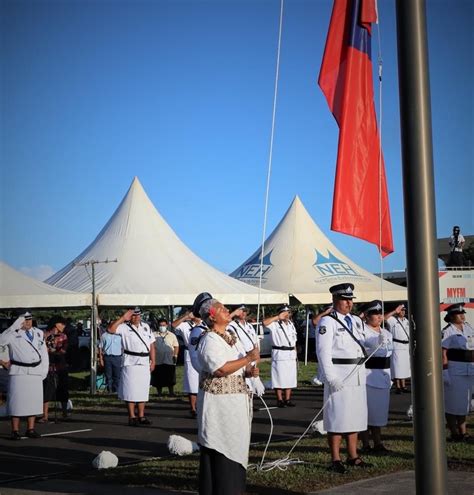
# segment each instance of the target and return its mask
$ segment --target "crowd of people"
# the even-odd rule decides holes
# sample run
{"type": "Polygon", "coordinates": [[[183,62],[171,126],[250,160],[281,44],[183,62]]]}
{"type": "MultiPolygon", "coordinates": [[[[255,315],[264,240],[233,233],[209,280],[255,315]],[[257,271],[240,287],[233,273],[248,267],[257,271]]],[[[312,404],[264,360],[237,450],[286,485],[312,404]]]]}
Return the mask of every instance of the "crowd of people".
{"type": "MultiPolygon", "coordinates": [[[[170,396],[174,395],[179,348],[178,335],[184,344],[184,391],[189,397],[190,414],[197,418],[199,443],[201,447],[200,474],[200,493],[240,494],[244,491],[252,417],[252,394],[261,394],[264,388],[259,376],[259,339],[254,326],[248,322],[249,309],[241,305],[232,312],[208,293],[197,295],[193,308],[171,323],[164,319],[158,320],[156,329],[143,321],[140,308],[130,309],[110,324],[99,340],[99,362],[106,372],[108,390],[126,403],[129,426],[146,426],[152,424],[145,412],[151,384],[160,396],[166,387],[170,396]]],[[[362,469],[370,466],[358,453],[390,453],[383,442],[382,428],[387,425],[392,384],[396,394],[409,393],[407,380],[411,377],[410,362],[410,331],[404,303],[387,309],[381,301],[375,300],[363,305],[353,315],[354,284],[343,283],[331,287],[332,305],[312,317],[319,378],[324,385],[323,423],[327,432],[331,458],[330,471],[344,474],[349,466],[362,469]],[[347,447],[347,460],[343,462],[341,452],[343,438],[347,447]]],[[[68,380],[66,322],[61,318],[52,319],[45,332],[34,327],[31,313],[26,313],[0,336],[0,344],[9,347],[9,360],[0,364],[9,369],[8,408],[11,417],[12,439],[20,439],[20,418],[26,418],[26,437],[39,438],[34,424],[38,416],[43,423],[49,420],[49,402],[61,402],[63,416],[67,416],[68,380]]],[[[446,326],[442,332],[443,373],[446,419],[453,441],[467,440],[466,421],[474,388],[474,329],[466,322],[463,304],[455,304],[446,308],[446,326]]],[[[272,343],[271,360],[271,386],[275,393],[277,407],[295,407],[291,392],[297,387],[297,350],[298,334],[289,305],[283,305],[275,314],[264,319],[263,324],[269,329],[272,343]]]]}

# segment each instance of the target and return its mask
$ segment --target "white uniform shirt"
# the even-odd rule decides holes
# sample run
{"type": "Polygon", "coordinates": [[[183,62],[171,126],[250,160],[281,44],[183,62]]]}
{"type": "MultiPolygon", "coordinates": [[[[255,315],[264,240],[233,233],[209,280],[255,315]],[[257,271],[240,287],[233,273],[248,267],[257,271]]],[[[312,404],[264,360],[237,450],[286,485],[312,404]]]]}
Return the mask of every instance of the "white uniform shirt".
{"type": "MultiPolygon", "coordinates": [[[[367,353],[373,357],[390,357],[392,353],[392,336],[390,332],[382,328],[380,333],[374,330],[369,325],[364,325],[365,329],[365,338],[363,343],[367,353]],[[387,339],[388,343],[382,346],[372,355],[373,351],[379,346],[381,335],[387,339]]],[[[375,388],[389,389],[391,386],[391,377],[390,365],[386,369],[372,369],[366,368],[366,384],[375,388]]]]}
{"type": "Polygon", "coordinates": [[[335,378],[341,380],[345,380],[345,386],[358,386],[366,384],[366,375],[364,366],[360,366],[356,372],[352,373],[355,368],[356,364],[333,364],[332,358],[351,359],[359,359],[364,357],[364,351],[362,346],[356,342],[362,343],[365,339],[363,324],[361,319],[353,315],[346,315],[337,312],[333,312],[341,322],[339,322],[330,316],[325,316],[320,320],[316,337],[316,347],[319,364],[323,375],[326,382],[335,378]],[[353,337],[348,333],[350,332],[343,327],[347,325],[344,319],[345,315],[352,319],[353,337]],[[351,378],[347,378],[351,373],[351,378]]]}
{"type": "Polygon", "coordinates": [[[124,351],[122,359],[122,366],[133,366],[137,365],[148,366],[150,365],[150,356],[135,356],[127,354],[124,350],[140,353],[145,353],[150,351],[151,345],[155,342],[155,338],[148,324],[141,321],[138,328],[131,324],[122,323],[117,328],[116,334],[120,335],[122,339],[122,344],[124,351]]]}
{"type": "Polygon", "coordinates": [[[454,237],[452,234],[450,237],[449,243],[452,252],[462,252],[463,250],[461,245],[465,242],[465,239],[462,234],[459,234],[458,237],[458,243],[456,247],[454,237]]]}
{"type": "MultiPolygon", "coordinates": [[[[267,327],[270,331],[272,343],[272,346],[281,347],[296,347],[297,336],[296,329],[293,323],[289,321],[278,320],[273,322],[267,327]]],[[[277,361],[296,360],[297,356],[296,349],[290,350],[292,351],[286,350],[272,349],[272,360],[277,361]]]]}
{"type": "Polygon", "coordinates": [[[195,325],[190,319],[179,324],[175,329],[175,334],[181,336],[185,347],[184,356],[184,361],[191,362],[189,350],[190,346],[190,336],[191,332],[195,325]]]}
{"type": "Polygon", "coordinates": [[[237,321],[233,321],[229,324],[228,329],[236,334],[240,342],[243,346],[246,352],[250,352],[257,344],[258,347],[258,340],[256,332],[254,328],[250,323],[246,322],[237,321]]]}
{"type": "Polygon", "coordinates": [[[388,330],[389,330],[393,338],[393,348],[396,352],[396,350],[409,350],[409,340],[410,332],[409,323],[407,318],[392,316],[387,319],[388,330]],[[396,342],[395,339],[399,340],[404,342],[396,342]]]}
{"type": "MultiPolygon", "coordinates": [[[[451,323],[443,329],[442,336],[442,348],[450,350],[448,349],[474,350],[474,329],[467,323],[463,323],[463,330],[461,331],[451,323]]],[[[448,365],[449,373],[455,375],[463,375],[474,376],[474,363],[455,361],[448,359],[448,365]]]]}
{"type": "Polygon", "coordinates": [[[32,363],[41,361],[40,365],[33,367],[28,367],[12,364],[9,370],[9,375],[40,375],[44,379],[47,375],[49,364],[49,358],[43,332],[36,327],[32,327],[30,330],[33,334],[33,338],[31,342],[23,329],[6,329],[0,336],[0,345],[7,345],[9,353],[9,359],[24,363],[32,363]]]}

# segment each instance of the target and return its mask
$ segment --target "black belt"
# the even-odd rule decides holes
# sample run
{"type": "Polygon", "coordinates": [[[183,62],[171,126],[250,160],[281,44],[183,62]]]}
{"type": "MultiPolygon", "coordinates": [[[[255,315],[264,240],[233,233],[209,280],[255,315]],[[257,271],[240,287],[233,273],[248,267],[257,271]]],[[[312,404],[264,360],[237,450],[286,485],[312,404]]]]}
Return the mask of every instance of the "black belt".
{"type": "Polygon", "coordinates": [[[465,362],[471,363],[474,362],[474,351],[472,350],[454,349],[449,349],[448,348],[447,353],[448,360],[452,361],[465,362]]]}
{"type": "Polygon", "coordinates": [[[281,346],[272,346],[272,349],[276,350],[280,350],[289,351],[295,350],[295,347],[281,346]]]}
{"type": "Polygon", "coordinates": [[[390,357],[371,357],[366,361],[365,366],[368,369],[386,369],[390,368],[390,357]]]}
{"type": "Polygon", "coordinates": [[[10,362],[11,365],[15,365],[23,367],[35,367],[41,364],[41,360],[36,362],[29,363],[25,363],[17,361],[12,359],[10,362]]]}
{"type": "Polygon", "coordinates": [[[104,354],[105,357],[119,357],[123,356],[121,354],[117,355],[108,354],[104,354]]]}
{"type": "Polygon", "coordinates": [[[409,340],[401,340],[393,338],[393,342],[404,344],[409,344],[409,340]]]}
{"type": "Polygon", "coordinates": [[[127,350],[124,350],[124,353],[128,355],[143,357],[147,357],[151,354],[148,353],[145,353],[135,352],[127,350]]]}
{"type": "Polygon", "coordinates": [[[362,358],[332,358],[332,363],[335,364],[361,364],[364,362],[364,358],[360,357],[362,358]]]}

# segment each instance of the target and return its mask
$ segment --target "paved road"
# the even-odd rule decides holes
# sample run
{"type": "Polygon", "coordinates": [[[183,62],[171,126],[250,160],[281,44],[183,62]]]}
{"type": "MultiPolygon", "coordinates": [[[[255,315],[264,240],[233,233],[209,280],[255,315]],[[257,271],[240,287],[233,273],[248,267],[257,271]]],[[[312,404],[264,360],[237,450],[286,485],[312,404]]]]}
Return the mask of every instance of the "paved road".
{"type": "MultiPolygon", "coordinates": [[[[49,475],[59,477],[72,472],[81,472],[90,469],[93,458],[103,450],[109,450],[118,456],[120,464],[169,455],[166,443],[170,434],[181,435],[191,440],[196,440],[196,420],[189,416],[187,403],[184,397],[171,401],[152,401],[148,407],[147,414],[154,424],[150,427],[128,427],[125,408],[117,408],[116,410],[74,414],[69,421],[56,424],[38,425],[38,431],[45,436],[40,439],[26,439],[14,442],[9,439],[10,428],[9,421],[5,419],[0,421],[0,485],[7,485],[14,488],[17,483],[30,477],[49,475]]],[[[298,407],[281,409],[273,408],[271,412],[274,422],[274,431],[273,440],[290,437],[298,437],[307,427],[322,404],[322,388],[309,388],[297,390],[293,396],[298,407]]],[[[254,413],[252,442],[267,442],[269,431],[269,422],[267,412],[263,410],[254,413]]],[[[399,420],[404,418],[411,399],[409,395],[392,395],[391,418],[399,420]]],[[[267,396],[268,406],[275,406],[275,400],[270,392],[267,396]]],[[[255,400],[255,406],[263,407],[260,401],[255,400]]]]}

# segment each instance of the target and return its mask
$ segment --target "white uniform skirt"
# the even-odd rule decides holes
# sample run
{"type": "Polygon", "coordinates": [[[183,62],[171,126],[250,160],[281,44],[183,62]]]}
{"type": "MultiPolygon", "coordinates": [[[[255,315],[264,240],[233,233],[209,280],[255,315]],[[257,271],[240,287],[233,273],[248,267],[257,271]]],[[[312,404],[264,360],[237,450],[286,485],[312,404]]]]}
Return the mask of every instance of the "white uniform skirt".
{"type": "Polygon", "coordinates": [[[391,373],[392,379],[403,379],[411,377],[410,356],[408,345],[406,349],[394,349],[391,358],[391,373]]]}
{"type": "Polygon", "coordinates": [[[368,419],[366,385],[356,386],[351,387],[345,386],[342,390],[332,393],[329,392],[329,386],[325,383],[324,390],[324,403],[328,400],[323,413],[323,421],[324,429],[331,433],[347,433],[363,431],[367,430],[367,421],[368,419]]]}
{"type": "Polygon", "coordinates": [[[118,393],[119,399],[129,402],[147,402],[149,399],[150,375],[150,370],[149,366],[137,365],[133,365],[131,366],[123,366],[121,369],[121,376],[118,393]]]}
{"type": "Polygon", "coordinates": [[[367,385],[368,424],[370,426],[382,427],[387,425],[388,419],[390,396],[390,389],[386,388],[377,388],[367,385]]]}
{"type": "Polygon", "coordinates": [[[271,378],[272,388],[274,389],[283,388],[281,389],[296,388],[297,386],[297,360],[284,360],[282,361],[272,361],[271,366],[271,378]]]}
{"type": "Polygon", "coordinates": [[[199,374],[192,365],[191,361],[187,361],[185,360],[184,364],[183,387],[183,391],[188,394],[197,394],[199,390],[199,374]]]}
{"type": "Polygon", "coordinates": [[[8,415],[18,417],[33,416],[42,414],[43,408],[43,381],[42,376],[38,375],[9,375],[8,402],[8,415]]]}
{"type": "Polygon", "coordinates": [[[444,394],[445,412],[448,414],[463,416],[469,414],[471,405],[471,396],[474,389],[474,376],[460,375],[456,375],[450,374],[451,384],[448,386],[444,385],[444,394]]]}

